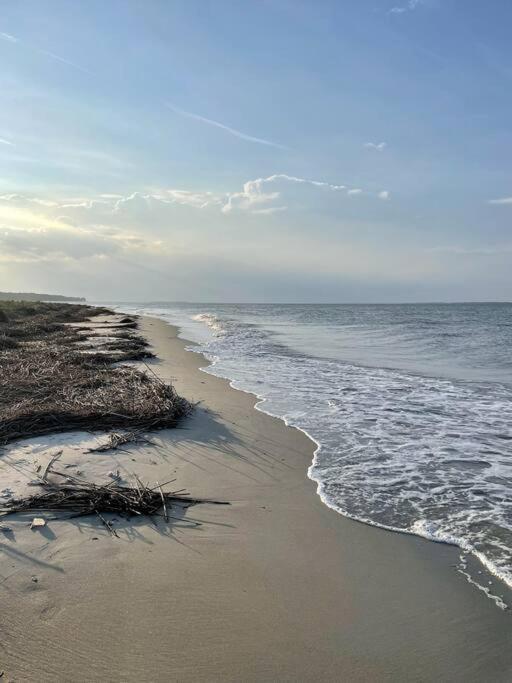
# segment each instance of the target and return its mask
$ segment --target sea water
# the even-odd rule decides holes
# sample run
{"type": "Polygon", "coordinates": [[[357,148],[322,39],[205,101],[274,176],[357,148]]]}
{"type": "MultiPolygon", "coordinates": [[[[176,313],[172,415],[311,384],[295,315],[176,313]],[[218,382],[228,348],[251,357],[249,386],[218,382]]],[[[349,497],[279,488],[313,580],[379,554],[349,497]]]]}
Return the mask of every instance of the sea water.
{"type": "MultiPolygon", "coordinates": [[[[195,342],[212,364],[206,371],[230,379],[235,387],[252,392],[262,399],[259,408],[305,431],[319,445],[308,475],[318,483],[318,492],[324,502],[342,514],[370,524],[458,545],[464,553],[475,555],[489,570],[512,588],[512,304],[310,305],[145,304],[123,306],[124,310],[157,315],[181,327],[181,336],[195,342]]],[[[497,604],[505,605],[495,594],[497,604]]]]}

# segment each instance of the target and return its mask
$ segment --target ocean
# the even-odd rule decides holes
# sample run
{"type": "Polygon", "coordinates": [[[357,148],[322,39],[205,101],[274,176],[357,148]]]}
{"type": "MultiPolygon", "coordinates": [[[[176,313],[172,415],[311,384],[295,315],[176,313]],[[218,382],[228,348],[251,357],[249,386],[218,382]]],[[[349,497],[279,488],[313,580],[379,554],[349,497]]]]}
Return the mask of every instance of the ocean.
{"type": "Polygon", "coordinates": [[[156,315],[180,327],[182,337],[198,344],[201,352],[213,363],[205,371],[229,379],[234,387],[254,393],[260,398],[259,408],[306,432],[319,445],[308,474],[316,483],[322,500],[341,514],[366,523],[460,546],[461,554],[460,571],[504,608],[498,586],[468,572],[467,557],[472,554],[493,574],[512,588],[512,304],[288,305],[151,303],[116,306],[119,310],[156,315]]]}

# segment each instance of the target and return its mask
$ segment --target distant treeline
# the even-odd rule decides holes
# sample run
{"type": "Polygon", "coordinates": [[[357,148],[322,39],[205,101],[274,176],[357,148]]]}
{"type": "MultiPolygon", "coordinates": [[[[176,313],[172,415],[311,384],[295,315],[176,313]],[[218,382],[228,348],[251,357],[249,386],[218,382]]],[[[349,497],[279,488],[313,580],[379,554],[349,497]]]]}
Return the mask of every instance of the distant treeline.
{"type": "Polygon", "coordinates": [[[85,301],[85,297],[73,297],[61,295],[56,295],[37,293],[4,292],[0,292],[0,301],[85,301]]]}

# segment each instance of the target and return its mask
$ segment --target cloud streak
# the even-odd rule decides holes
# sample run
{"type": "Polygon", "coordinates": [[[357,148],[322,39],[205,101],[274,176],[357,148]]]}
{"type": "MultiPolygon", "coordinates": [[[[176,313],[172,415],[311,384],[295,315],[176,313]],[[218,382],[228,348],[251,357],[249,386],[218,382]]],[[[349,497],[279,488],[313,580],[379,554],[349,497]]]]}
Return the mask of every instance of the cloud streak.
{"type": "Polygon", "coordinates": [[[32,49],[42,54],[47,56],[52,59],[72,67],[90,76],[94,75],[91,71],[72,61],[62,57],[50,51],[33,47],[32,49]]]}
{"type": "Polygon", "coordinates": [[[498,205],[507,205],[512,204],[512,197],[506,197],[502,198],[492,199],[488,201],[489,204],[498,205]]]}
{"type": "Polygon", "coordinates": [[[0,144],[8,146],[14,146],[14,143],[4,138],[0,138],[0,144]]]}
{"type": "Polygon", "coordinates": [[[0,39],[10,43],[18,45],[50,58],[51,59],[67,65],[88,75],[93,76],[93,73],[84,67],[51,51],[36,47],[22,41],[15,36],[4,32],[0,32],[0,39]]]}
{"type": "Polygon", "coordinates": [[[278,143],[268,140],[250,135],[233,128],[222,123],[202,116],[179,108],[167,102],[165,106],[178,115],[218,128],[236,137],[244,140],[250,142],[263,145],[285,150],[287,147],[278,143]]]}

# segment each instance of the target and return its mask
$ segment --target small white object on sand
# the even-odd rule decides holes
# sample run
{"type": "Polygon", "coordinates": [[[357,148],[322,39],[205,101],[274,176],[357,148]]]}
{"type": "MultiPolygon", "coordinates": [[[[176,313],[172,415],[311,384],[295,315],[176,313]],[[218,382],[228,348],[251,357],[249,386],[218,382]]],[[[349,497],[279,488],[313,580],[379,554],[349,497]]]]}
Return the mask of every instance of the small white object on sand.
{"type": "Polygon", "coordinates": [[[31,526],[30,528],[32,529],[46,526],[46,522],[44,518],[36,517],[32,520],[31,526]]]}

